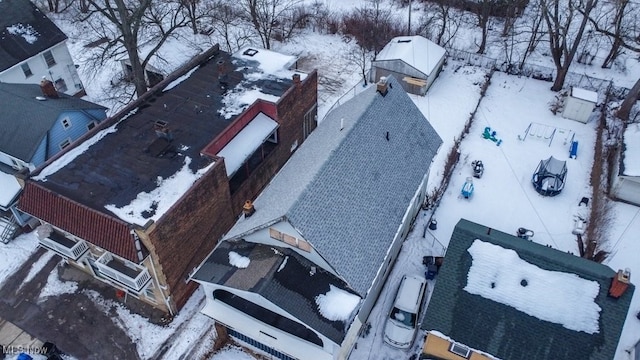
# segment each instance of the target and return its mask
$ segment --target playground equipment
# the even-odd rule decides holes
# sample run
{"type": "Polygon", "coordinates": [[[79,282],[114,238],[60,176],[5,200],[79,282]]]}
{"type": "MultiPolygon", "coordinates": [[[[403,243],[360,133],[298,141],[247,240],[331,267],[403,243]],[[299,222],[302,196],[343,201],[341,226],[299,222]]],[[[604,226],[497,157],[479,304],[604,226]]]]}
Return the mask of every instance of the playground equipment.
{"type": "Polygon", "coordinates": [[[560,193],[564,187],[567,172],[566,161],[557,160],[552,156],[545,160],[541,160],[532,177],[532,184],[537,192],[544,196],[554,196],[560,193]]]}
{"type": "MultiPolygon", "coordinates": [[[[556,127],[546,125],[538,123],[532,122],[526,129],[523,136],[518,135],[518,140],[525,141],[528,137],[535,138],[541,140],[549,140],[549,148],[553,141],[555,135],[558,130],[556,127]]],[[[565,132],[562,129],[561,132],[565,132]]]]}
{"type": "Polygon", "coordinates": [[[484,170],[484,166],[481,160],[475,160],[471,163],[473,170],[473,177],[477,178],[481,178],[483,174],[484,170]]]}
{"type": "Polygon", "coordinates": [[[465,182],[462,187],[461,192],[462,197],[466,198],[464,199],[468,199],[472,196],[474,189],[474,187],[473,182],[471,177],[467,177],[465,182]]]}
{"type": "Polygon", "coordinates": [[[497,133],[496,131],[492,131],[490,127],[485,127],[482,135],[484,139],[487,139],[492,141],[496,143],[497,147],[498,146],[502,143],[502,140],[496,137],[497,133]]]}
{"type": "Polygon", "coordinates": [[[575,140],[575,132],[572,136],[570,143],[569,153],[569,157],[572,159],[576,159],[577,157],[578,146],[578,142],[579,141],[575,140]]]}

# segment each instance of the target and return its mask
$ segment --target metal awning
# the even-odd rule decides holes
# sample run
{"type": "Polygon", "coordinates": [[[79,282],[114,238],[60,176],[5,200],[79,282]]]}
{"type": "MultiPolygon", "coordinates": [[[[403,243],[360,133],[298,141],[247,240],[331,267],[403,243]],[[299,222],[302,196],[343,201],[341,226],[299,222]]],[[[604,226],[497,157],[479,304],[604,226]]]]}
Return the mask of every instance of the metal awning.
{"type": "Polygon", "coordinates": [[[261,112],[256,115],[226,146],[219,151],[216,155],[224,158],[227,174],[230,178],[242,165],[264,142],[278,127],[278,123],[261,112]]]}

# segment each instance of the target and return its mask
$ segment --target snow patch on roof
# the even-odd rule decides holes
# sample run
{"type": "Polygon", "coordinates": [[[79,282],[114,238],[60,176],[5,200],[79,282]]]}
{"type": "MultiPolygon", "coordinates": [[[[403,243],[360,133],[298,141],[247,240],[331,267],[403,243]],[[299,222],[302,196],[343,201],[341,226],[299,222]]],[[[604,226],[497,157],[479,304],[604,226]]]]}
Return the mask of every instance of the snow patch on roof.
{"type": "Polygon", "coordinates": [[[8,33],[14,35],[23,37],[26,42],[30,44],[35,43],[38,39],[40,35],[30,24],[26,24],[26,25],[18,23],[7,27],[6,29],[8,33]]]}
{"type": "Polygon", "coordinates": [[[170,90],[178,85],[190,77],[194,72],[200,68],[200,64],[189,71],[185,74],[177,78],[168,84],[162,91],[165,92],[170,90]]]}
{"type": "Polygon", "coordinates": [[[487,299],[507,305],[541,320],[559,324],[568,329],[592,334],[599,333],[599,318],[601,307],[594,301],[599,292],[599,282],[584,279],[575,274],[545,270],[527,262],[520,258],[516,251],[476,239],[467,251],[471,254],[473,260],[467,276],[467,284],[464,290],[471,294],[479,295],[487,299]]]}
{"type": "Polygon", "coordinates": [[[12,175],[0,171],[0,189],[3,189],[0,192],[0,206],[7,208],[10,204],[16,197],[21,191],[21,187],[16,178],[12,175]]]}
{"type": "Polygon", "coordinates": [[[250,259],[247,257],[241,255],[233,251],[228,252],[229,261],[230,265],[243,269],[248,267],[250,263],[250,259]]]}
{"type": "Polygon", "coordinates": [[[254,86],[248,90],[244,90],[246,85],[244,82],[237,85],[233,91],[230,91],[225,94],[222,100],[223,107],[217,112],[228,119],[239,114],[246,109],[249,105],[254,103],[257,99],[261,99],[275,103],[279,100],[278,96],[262,93],[261,88],[254,86]]]}
{"type": "Polygon", "coordinates": [[[325,294],[318,295],[315,299],[315,301],[318,306],[320,314],[327,319],[333,321],[347,321],[360,302],[360,297],[356,295],[341,289],[330,284],[330,290],[325,294]]]}
{"type": "Polygon", "coordinates": [[[47,181],[47,177],[57,172],[83,153],[91,146],[99,141],[107,135],[116,131],[117,124],[114,125],[102,130],[76,147],[70,150],[47,166],[36,176],[31,179],[39,181],[47,181]]]}
{"type": "Polygon", "coordinates": [[[375,61],[394,60],[400,60],[420,71],[427,76],[436,68],[442,58],[445,54],[445,49],[425,38],[417,35],[415,36],[404,36],[393,38],[380,52],[376,57],[375,61]]]}
{"type": "MultiPolygon", "coordinates": [[[[289,69],[294,65],[297,60],[296,56],[287,55],[264,49],[246,47],[241,49],[232,55],[235,58],[251,61],[255,61],[259,63],[258,68],[260,70],[247,76],[248,79],[258,80],[263,78],[267,75],[272,75],[278,77],[283,77],[290,78],[295,72],[289,69]]],[[[302,73],[301,78],[305,75],[302,73]]]]}
{"type": "Polygon", "coordinates": [[[156,221],[169,210],[169,208],[179,200],[195,182],[207,172],[212,167],[214,163],[196,171],[195,173],[190,170],[189,165],[191,162],[191,157],[185,157],[183,167],[166,180],[158,176],[157,183],[157,187],[149,193],[145,192],[139,193],[135,199],[129,204],[122,207],[117,207],[112,204],[105,205],[105,208],[124,221],[142,226],[148,221],[152,220],[156,221]]]}
{"type": "Polygon", "coordinates": [[[624,175],[629,176],[640,176],[640,123],[632,123],[627,126],[624,135],[624,143],[625,147],[623,164],[624,163],[624,175]]]}
{"type": "Polygon", "coordinates": [[[597,92],[575,87],[573,87],[572,90],[571,94],[573,97],[595,103],[597,103],[598,97],[598,96],[597,92]]]}

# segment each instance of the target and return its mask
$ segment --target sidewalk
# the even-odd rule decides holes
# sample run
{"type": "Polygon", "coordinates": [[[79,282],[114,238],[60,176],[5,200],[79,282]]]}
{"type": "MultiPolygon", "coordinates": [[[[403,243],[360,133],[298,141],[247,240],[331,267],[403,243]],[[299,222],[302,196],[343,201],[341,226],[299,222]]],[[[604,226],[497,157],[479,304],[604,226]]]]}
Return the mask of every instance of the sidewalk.
{"type": "Polygon", "coordinates": [[[9,355],[16,355],[20,353],[25,353],[30,355],[35,354],[42,354],[46,352],[43,346],[44,343],[40,340],[32,336],[14,324],[0,317],[0,345],[2,346],[1,350],[2,354],[9,355]]]}

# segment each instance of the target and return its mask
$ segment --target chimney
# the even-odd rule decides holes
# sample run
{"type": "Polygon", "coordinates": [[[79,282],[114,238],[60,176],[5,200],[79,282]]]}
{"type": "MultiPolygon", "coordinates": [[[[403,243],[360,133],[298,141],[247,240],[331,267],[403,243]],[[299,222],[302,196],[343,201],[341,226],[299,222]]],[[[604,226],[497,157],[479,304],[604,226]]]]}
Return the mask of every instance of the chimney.
{"type": "Polygon", "coordinates": [[[166,139],[170,141],[173,139],[173,136],[168,125],[168,122],[161,120],[156,120],[154,123],[154,130],[158,138],[162,138],[166,139]]]}
{"type": "Polygon", "coordinates": [[[43,77],[40,83],[41,90],[44,96],[48,98],[59,98],[58,93],[53,83],[45,77],[43,77]]]}
{"type": "Polygon", "coordinates": [[[385,96],[388,90],[388,86],[387,79],[386,77],[381,77],[379,81],[377,83],[377,91],[383,96],[385,96]]]}
{"type": "Polygon", "coordinates": [[[254,212],[255,214],[255,208],[251,200],[246,200],[243,206],[243,209],[244,217],[247,218],[253,215],[254,212]]]}
{"type": "Polygon", "coordinates": [[[629,285],[630,279],[630,271],[627,267],[625,270],[618,270],[617,274],[613,277],[609,291],[609,296],[617,299],[621,297],[625,292],[629,285]]]}
{"type": "Polygon", "coordinates": [[[299,87],[301,83],[301,79],[300,74],[296,73],[292,75],[293,81],[293,82],[296,87],[299,87]]]}

